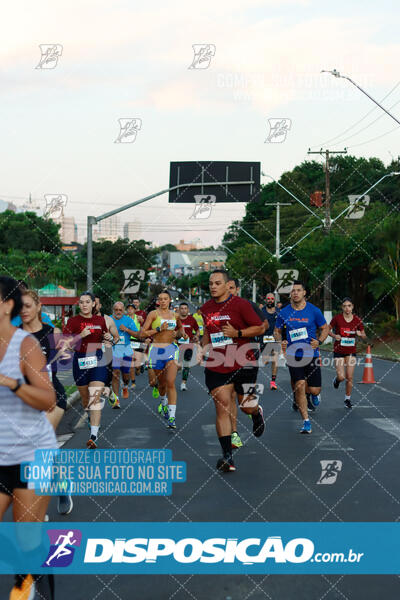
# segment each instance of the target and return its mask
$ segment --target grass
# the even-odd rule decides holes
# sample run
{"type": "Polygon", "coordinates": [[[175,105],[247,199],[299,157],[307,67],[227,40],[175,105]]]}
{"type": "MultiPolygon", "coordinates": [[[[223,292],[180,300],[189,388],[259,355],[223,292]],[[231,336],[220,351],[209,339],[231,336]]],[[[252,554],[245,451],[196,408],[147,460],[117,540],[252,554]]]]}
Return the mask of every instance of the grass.
{"type": "Polygon", "coordinates": [[[74,393],[76,390],[77,392],[77,387],[74,383],[73,385],[68,385],[64,386],[65,388],[66,393],[67,397],[74,393]]]}

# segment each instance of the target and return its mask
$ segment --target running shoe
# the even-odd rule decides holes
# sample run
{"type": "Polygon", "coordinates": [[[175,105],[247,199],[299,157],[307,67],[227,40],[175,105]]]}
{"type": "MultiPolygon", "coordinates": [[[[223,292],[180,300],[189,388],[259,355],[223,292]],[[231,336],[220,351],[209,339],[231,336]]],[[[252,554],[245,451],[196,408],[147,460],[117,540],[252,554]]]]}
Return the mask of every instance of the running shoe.
{"type": "Polygon", "coordinates": [[[160,395],[159,392],[158,388],[155,386],[154,385],[152,392],[152,394],[153,398],[157,399],[159,396],[160,395]]]}
{"type": "Polygon", "coordinates": [[[57,509],[59,514],[66,515],[70,514],[73,508],[73,503],[71,495],[62,495],[58,497],[57,509]]]}
{"type": "Polygon", "coordinates": [[[255,437],[259,437],[263,434],[265,427],[265,425],[263,415],[263,410],[261,406],[259,404],[257,414],[253,415],[250,416],[252,416],[253,424],[253,433],[255,437]]]}
{"type": "Polygon", "coordinates": [[[347,399],[345,399],[344,404],[345,404],[345,408],[350,409],[353,407],[352,402],[351,404],[351,400],[347,399]]]}
{"type": "Polygon", "coordinates": [[[170,417],[168,418],[167,427],[170,429],[176,429],[176,424],[175,417],[170,417]]]}
{"type": "Polygon", "coordinates": [[[160,414],[161,415],[163,411],[163,405],[161,401],[158,405],[157,410],[158,414],[160,414]]]}
{"type": "Polygon", "coordinates": [[[145,369],[144,370],[144,365],[141,365],[140,369],[140,373],[143,374],[145,369]]]}
{"type": "Polygon", "coordinates": [[[275,381],[273,380],[271,380],[270,383],[270,390],[276,390],[278,389],[275,381]]]}
{"type": "Polygon", "coordinates": [[[119,400],[117,399],[115,403],[114,401],[114,405],[113,403],[112,409],[119,409],[121,408],[119,400]]]}
{"type": "Polygon", "coordinates": [[[123,386],[122,391],[122,395],[123,399],[128,399],[129,397],[129,393],[128,386],[123,386]]]}
{"type": "Polygon", "coordinates": [[[134,390],[136,387],[136,383],[135,381],[131,381],[130,388],[130,390],[134,390]]]}
{"type": "Polygon", "coordinates": [[[237,432],[233,432],[231,435],[231,446],[233,449],[237,449],[243,447],[243,444],[240,437],[237,432]]]}
{"type": "Polygon", "coordinates": [[[336,376],[335,375],[335,379],[334,377],[332,384],[333,382],[333,387],[336,389],[338,389],[340,384],[340,381],[338,380],[336,376]]]}
{"type": "Polygon", "coordinates": [[[114,391],[111,391],[109,396],[108,397],[108,401],[112,409],[113,407],[114,409],[114,404],[119,402],[119,399],[117,395],[114,391]]]}
{"type": "Polygon", "coordinates": [[[34,600],[35,596],[35,583],[33,578],[31,574],[25,575],[15,575],[15,582],[10,594],[9,600],[34,600]]]}
{"type": "Polygon", "coordinates": [[[182,381],[180,388],[181,391],[186,391],[187,389],[186,382],[184,382],[182,381]]]}
{"type": "Polygon", "coordinates": [[[314,407],[316,407],[320,405],[321,399],[320,395],[315,395],[311,394],[311,401],[314,407]]]}
{"type": "Polygon", "coordinates": [[[230,454],[226,454],[226,455],[218,460],[218,461],[216,466],[217,470],[227,473],[228,472],[232,472],[236,470],[232,457],[230,454]]]}
{"type": "Polygon", "coordinates": [[[163,415],[166,421],[167,420],[169,419],[169,412],[168,405],[163,405],[163,415]]]}
{"type": "Polygon", "coordinates": [[[301,434],[311,434],[312,430],[311,428],[311,424],[309,420],[305,420],[302,428],[300,431],[301,434]]]}
{"type": "Polygon", "coordinates": [[[93,435],[91,435],[91,436],[88,441],[87,440],[86,447],[89,449],[96,449],[97,447],[96,440],[97,442],[97,437],[93,435]]]}
{"type": "Polygon", "coordinates": [[[311,400],[311,394],[306,394],[307,402],[307,407],[309,411],[315,412],[316,409],[311,400]]]}

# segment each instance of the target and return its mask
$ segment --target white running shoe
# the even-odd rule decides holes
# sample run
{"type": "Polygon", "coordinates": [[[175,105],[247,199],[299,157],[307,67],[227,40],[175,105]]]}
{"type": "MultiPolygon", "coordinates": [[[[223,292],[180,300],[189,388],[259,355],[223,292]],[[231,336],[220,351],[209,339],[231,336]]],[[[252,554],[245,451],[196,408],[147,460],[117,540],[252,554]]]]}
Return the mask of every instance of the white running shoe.
{"type": "Polygon", "coordinates": [[[187,389],[186,383],[184,382],[182,382],[180,388],[181,391],[186,391],[187,389]]]}

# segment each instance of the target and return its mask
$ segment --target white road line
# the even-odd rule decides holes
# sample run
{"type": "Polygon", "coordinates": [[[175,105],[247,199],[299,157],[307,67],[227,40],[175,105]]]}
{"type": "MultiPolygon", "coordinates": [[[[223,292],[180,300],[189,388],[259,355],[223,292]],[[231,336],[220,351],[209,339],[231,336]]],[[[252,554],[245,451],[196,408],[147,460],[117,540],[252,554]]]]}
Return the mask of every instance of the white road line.
{"type": "Polygon", "coordinates": [[[395,419],[377,418],[372,418],[370,419],[364,419],[369,423],[374,426],[399,439],[400,439],[400,422],[395,419]]]}
{"type": "Polygon", "coordinates": [[[133,448],[138,447],[144,447],[149,441],[151,437],[151,433],[150,428],[146,427],[141,428],[135,427],[136,428],[125,429],[117,432],[116,441],[123,441],[128,440],[133,448]]]}
{"type": "Polygon", "coordinates": [[[379,384],[379,388],[385,392],[388,393],[398,396],[400,396],[400,393],[398,392],[394,392],[396,391],[389,390],[385,388],[380,385],[379,384]]]}

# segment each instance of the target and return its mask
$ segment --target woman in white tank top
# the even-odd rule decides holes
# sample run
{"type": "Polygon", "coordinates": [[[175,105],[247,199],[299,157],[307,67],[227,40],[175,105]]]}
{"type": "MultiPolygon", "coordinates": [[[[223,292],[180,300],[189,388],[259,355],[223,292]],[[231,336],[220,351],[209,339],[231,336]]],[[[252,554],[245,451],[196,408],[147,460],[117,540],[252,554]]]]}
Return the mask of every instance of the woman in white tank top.
{"type": "Polygon", "coordinates": [[[0,276],[0,521],[8,507],[12,504],[14,521],[43,521],[50,497],[36,495],[34,489],[28,489],[28,483],[21,481],[20,466],[22,462],[34,460],[35,449],[57,449],[57,444],[54,432],[46,416],[46,411],[52,410],[56,404],[55,392],[48,375],[45,358],[36,339],[28,333],[11,325],[11,319],[19,314],[22,307],[21,293],[15,279],[0,276]]]}

